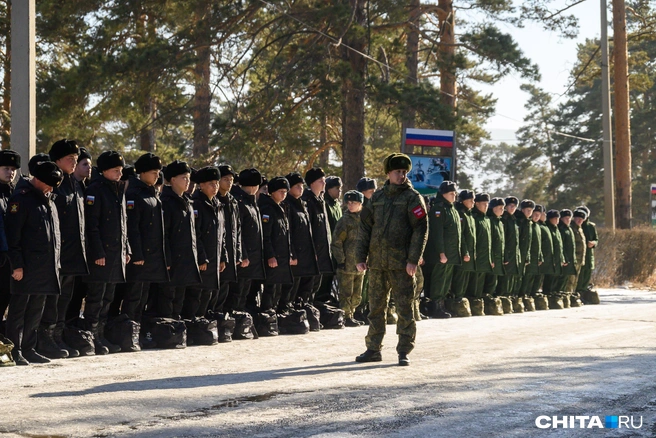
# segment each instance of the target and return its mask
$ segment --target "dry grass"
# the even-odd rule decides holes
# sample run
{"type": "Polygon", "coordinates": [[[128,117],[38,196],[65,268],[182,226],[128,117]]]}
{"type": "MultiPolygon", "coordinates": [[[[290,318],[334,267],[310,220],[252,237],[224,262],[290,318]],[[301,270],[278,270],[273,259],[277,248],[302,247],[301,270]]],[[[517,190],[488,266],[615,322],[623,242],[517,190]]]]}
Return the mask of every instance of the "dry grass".
{"type": "Polygon", "coordinates": [[[595,254],[596,266],[593,274],[592,283],[598,286],[606,287],[623,284],[628,282],[638,285],[650,287],[656,286],[656,230],[647,227],[628,230],[617,230],[613,232],[605,229],[599,229],[599,244],[595,254]]]}

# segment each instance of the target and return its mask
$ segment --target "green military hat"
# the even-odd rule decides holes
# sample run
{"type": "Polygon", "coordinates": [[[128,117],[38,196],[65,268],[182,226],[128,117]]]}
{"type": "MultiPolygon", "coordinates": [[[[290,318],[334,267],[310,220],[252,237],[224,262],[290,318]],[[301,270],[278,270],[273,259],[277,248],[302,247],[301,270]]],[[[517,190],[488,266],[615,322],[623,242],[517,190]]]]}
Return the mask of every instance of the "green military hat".
{"type": "Polygon", "coordinates": [[[351,191],[347,191],[344,195],[344,200],[345,202],[352,201],[363,203],[364,201],[364,196],[361,192],[354,190],[349,190],[351,191]]]}
{"type": "Polygon", "coordinates": [[[552,209],[547,212],[547,219],[558,218],[560,218],[560,213],[558,210],[552,209]]]}
{"type": "Polygon", "coordinates": [[[506,206],[505,201],[503,198],[497,197],[490,200],[489,208],[493,209],[494,208],[498,206],[506,206]]]}
{"type": "Polygon", "coordinates": [[[439,189],[440,194],[444,194],[457,191],[457,186],[455,182],[446,180],[447,181],[444,181],[440,184],[439,189]]]}
{"type": "Polygon", "coordinates": [[[537,204],[536,203],[534,210],[534,212],[544,213],[545,211],[545,207],[543,205],[537,204]]]}
{"type": "Polygon", "coordinates": [[[474,199],[475,202],[490,202],[490,195],[487,193],[479,193],[478,195],[477,193],[474,199]]]}
{"type": "Polygon", "coordinates": [[[564,209],[560,211],[560,217],[571,217],[572,215],[572,211],[568,209],[564,209]]]}
{"type": "Polygon", "coordinates": [[[475,195],[473,191],[471,190],[465,189],[461,191],[460,192],[458,196],[459,200],[462,202],[469,199],[474,199],[475,197],[475,195]]]}
{"type": "Polygon", "coordinates": [[[412,168],[412,163],[410,158],[406,154],[400,153],[393,153],[386,157],[383,163],[384,171],[386,174],[392,171],[397,170],[405,170],[409,172],[412,168]]]}
{"type": "Polygon", "coordinates": [[[585,210],[581,209],[576,209],[573,213],[573,217],[579,217],[583,219],[584,220],[586,220],[588,216],[585,210]]]}
{"type": "Polygon", "coordinates": [[[526,199],[521,202],[520,207],[522,210],[526,208],[529,208],[534,209],[536,204],[535,203],[535,202],[529,199],[526,199]]]}

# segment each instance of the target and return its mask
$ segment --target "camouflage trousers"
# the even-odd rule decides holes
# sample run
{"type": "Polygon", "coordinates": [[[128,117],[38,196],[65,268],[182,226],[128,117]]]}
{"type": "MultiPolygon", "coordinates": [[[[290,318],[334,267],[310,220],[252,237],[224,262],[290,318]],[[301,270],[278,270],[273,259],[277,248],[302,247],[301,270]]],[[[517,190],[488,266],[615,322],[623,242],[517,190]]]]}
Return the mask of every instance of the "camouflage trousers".
{"type": "Polygon", "coordinates": [[[418,265],[417,271],[415,277],[416,282],[415,286],[415,290],[413,306],[413,314],[415,321],[421,321],[420,308],[420,297],[422,292],[424,288],[424,279],[422,267],[418,265]]]}
{"type": "Polygon", "coordinates": [[[339,290],[338,288],[339,304],[341,309],[344,310],[344,314],[345,318],[352,318],[355,311],[359,305],[362,299],[362,289],[364,274],[362,273],[347,273],[342,270],[338,270],[337,275],[339,290]]]}
{"type": "Polygon", "coordinates": [[[580,264],[576,266],[576,275],[571,275],[567,278],[564,289],[565,292],[569,292],[571,293],[576,292],[577,288],[578,280],[582,267],[580,264]]]}
{"type": "Polygon", "coordinates": [[[367,349],[377,351],[382,350],[382,342],[386,331],[387,311],[390,295],[396,303],[396,311],[398,318],[396,332],[398,336],[397,352],[410,353],[414,348],[416,333],[416,324],[413,313],[413,304],[415,296],[415,277],[411,277],[403,270],[369,270],[369,291],[368,289],[370,311],[368,316],[369,322],[369,329],[365,341],[367,349]]]}

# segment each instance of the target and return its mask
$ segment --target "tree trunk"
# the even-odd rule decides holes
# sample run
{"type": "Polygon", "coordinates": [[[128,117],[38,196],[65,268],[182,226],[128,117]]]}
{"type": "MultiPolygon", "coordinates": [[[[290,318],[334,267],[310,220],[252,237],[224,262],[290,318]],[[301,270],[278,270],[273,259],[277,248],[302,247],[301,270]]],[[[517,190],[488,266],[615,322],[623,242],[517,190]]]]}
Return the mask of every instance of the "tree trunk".
{"type": "Polygon", "coordinates": [[[147,126],[141,129],[140,136],[140,149],[147,152],[154,152],[156,149],[156,144],[155,142],[156,138],[154,125],[157,117],[157,103],[154,98],[150,97],[143,107],[144,114],[148,116],[146,122],[147,126]]]}
{"type": "MultiPolygon", "coordinates": [[[[419,31],[421,12],[420,13],[421,0],[411,0],[408,5],[409,11],[409,26],[407,34],[406,51],[406,67],[408,72],[406,83],[411,87],[416,87],[418,83],[418,62],[419,40],[419,31]]],[[[406,102],[401,115],[402,119],[402,132],[405,132],[406,128],[415,128],[416,109],[413,105],[413,102],[406,102]]],[[[405,153],[412,153],[414,150],[406,150],[405,153]]]]}
{"type": "Polygon", "coordinates": [[[196,10],[196,29],[195,48],[197,59],[195,69],[195,90],[193,110],[194,135],[193,150],[193,157],[199,157],[209,152],[210,112],[211,99],[210,94],[211,27],[210,15],[211,9],[211,3],[207,0],[199,0],[196,10]]]}
{"type": "MultiPolygon", "coordinates": [[[[10,148],[11,120],[10,112],[11,102],[11,36],[10,27],[8,24],[5,40],[5,55],[3,69],[4,67],[4,73],[2,90],[3,94],[2,113],[0,119],[2,124],[2,128],[0,134],[1,149],[5,150],[10,148]]],[[[7,17],[11,17],[11,1],[6,2],[7,17]]]]}
{"type": "Polygon", "coordinates": [[[613,0],[613,18],[614,40],[613,54],[614,64],[614,84],[615,106],[614,115],[615,119],[616,171],[616,180],[617,200],[616,217],[617,227],[621,229],[631,229],[631,205],[632,201],[631,172],[631,149],[630,126],[629,93],[628,56],[626,25],[626,12],[624,0],[613,0]]]}
{"type": "Polygon", "coordinates": [[[456,96],[457,92],[456,76],[454,70],[453,63],[455,52],[455,32],[454,28],[455,22],[453,6],[452,0],[439,0],[438,5],[446,14],[446,18],[439,22],[441,31],[439,51],[440,55],[440,85],[442,93],[441,98],[443,103],[451,107],[455,110],[457,102],[456,96]]]}
{"type": "MultiPolygon", "coordinates": [[[[327,120],[324,112],[321,117],[320,140],[320,147],[326,144],[327,140],[327,120]]],[[[319,156],[319,166],[323,168],[327,166],[329,162],[330,148],[326,148],[319,156]]]]}

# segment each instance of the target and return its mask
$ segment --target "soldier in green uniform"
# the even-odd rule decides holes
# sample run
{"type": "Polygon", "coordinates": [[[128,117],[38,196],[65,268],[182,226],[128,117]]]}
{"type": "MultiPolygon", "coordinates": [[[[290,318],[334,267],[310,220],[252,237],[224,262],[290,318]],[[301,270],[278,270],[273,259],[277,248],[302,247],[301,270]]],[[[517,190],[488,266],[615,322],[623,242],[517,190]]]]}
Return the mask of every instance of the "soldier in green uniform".
{"type": "Polygon", "coordinates": [[[544,279],[544,274],[542,270],[545,260],[545,253],[549,251],[553,252],[553,244],[551,240],[552,239],[546,224],[546,208],[542,205],[536,205],[536,210],[540,212],[540,217],[536,224],[540,229],[540,234],[542,257],[542,262],[538,267],[538,274],[535,278],[530,292],[532,296],[540,293],[544,279]],[[545,248],[546,245],[551,245],[551,248],[545,248]]]}
{"type": "Polygon", "coordinates": [[[469,289],[468,293],[472,315],[476,316],[480,316],[484,315],[484,303],[482,298],[484,291],[486,275],[493,273],[492,250],[492,235],[491,222],[487,214],[490,198],[489,194],[485,193],[478,193],[474,199],[474,207],[472,214],[475,223],[476,235],[476,249],[475,272],[470,284],[474,287],[469,289]]]}
{"type": "Polygon", "coordinates": [[[439,192],[429,212],[429,236],[424,257],[426,262],[425,277],[431,301],[429,311],[429,316],[439,318],[448,318],[452,316],[445,310],[444,301],[450,289],[454,272],[454,268],[462,263],[462,234],[460,218],[454,204],[457,194],[457,188],[455,183],[450,181],[443,181],[439,188],[439,192]]]}
{"type": "Polygon", "coordinates": [[[529,263],[525,265],[525,272],[522,280],[521,291],[521,295],[527,298],[531,296],[534,290],[534,283],[539,283],[539,267],[543,262],[541,229],[539,222],[544,208],[540,205],[535,205],[535,207],[530,218],[532,222],[531,227],[530,249],[529,253],[530,259],[529,263]]]}
{"type": "Polygon", "coordinates": [[[523,312],[523,301],[520,306],[521,296],[523,294],[522,287],[523,281],[526,271],[526,267],[530,264],[533,221],[532,223],[531,218],[535,204],[532,200],[523,200],[520,204],[519,211],[515,211],[515,215],[518,228],[518,238],[520,258],[520,262],[518,266],[519,274],[516,280],[513,290],[513,301],[514,311],[519,313],[523,312]]]}
{"type": "Polygon", "coordinates": [[[568,209],[564,209],[560,211],[560,221],[558,225],[563,245],[563,253],[565,262],[563,266],[562,272],[557,284],[554,288],[553,292],[565,292],[567,283],[570,279],[571,276],[576,276],[576,247],[574,234],[570,225],[572,217],[572,211],[568,209]]]}
{"type": "MultiPolygon", "coordinates": [[[[356,185],[356,190],[360,192],[364,195],[364,200],[363,207],[367,207],[370,203],[370,200],[377,188],[376,180],[366,177],[362,177],[356,185]]],[[[365,272],[362,290],[362,300],[356,311],[355,316],[357,320],[365,320],[368,313],[368,281],[369,273],[365,272]]]]}
{"type": "Polygon", "coordinates": [[[428,223],[425,204],[422,197],[412,186],[406,175],[412,167],[410,158],[405,154],[393,153],[384,160],[384,168],[388,178],[383,188],[375,192],[369,206],[364,207],[361,214],[361,224],[357,248],[357,268],[361,273],[370,268],[369,291],[369,329],[366,338],[367,350],[356,358],[356,362],[373,362],[382,360],[380,352],[386,327],[386,313],[391,291],[396,303],[398,316],[397,331],[399,338],[396,350],[399,357],[399,365],[409,365],[408,355],[414,347],[416,332],[416,323],[413,317],[413,303],[416,271],[426,245],[428,230],[428,223]]]}
{"type": "Polygon", "coordinates": [[[547,230],[543,235],[543,245],[542,243],[544,261],[539,270],[544,276],[542,291],[545,295],[560,291],[560,284],[563,266],[566,264],[563,251],[563,244],[561,234],[558,226],[560,218],[560,212],[557,210],[549,210],[546,215],[547,220],[546,225],[547,230]]]}
{"type": "Polygon", "coordinates": [[[340,177],[336,176],[328,176],[326,179],[326,184],[324,198],[326,204],[326,208],[328,216],[328,220],[331,232],[334,232],[337,221],[342,217],[342,210],[340,200],[342,192],[342,181],[340,177]]]}
{"type": "Polygon", "coordinates": [[[590,221],[590,211],[586,206],[581,206],[576,208],[587,213],[587,219],[582,223],[582,228],[586,238],[586,252],[585,265],[582,266],[579,275],[576,291],[583,292],[591,288],[591,284],[590,284],[592,273],[595,267],[595,259],[594,255],[598,242],[598,236],[596,224],[590,221]]]}
{"type": "Polygon", "coordinates": [[[505,240],[505,226],[503,221],[503,217],[505,206],[505,200],[502,198],[494,198],[490,200],[487,215],[490,219],[491,231],[491,247],[492,273],[486,274],[483,292],[486,308],[486,314],[497,315],[504,315],[503,309],[499,307],[501,300],[498,296],[499,284],[500,280],[506,275],[506,267],[509,263],[506,259],[505,240]]]}
{"type": "Polygon", "coordinates": [[[365,324],[361,321],[354,319],[354,312],[360,303],[362,294],[362,285],[364,274],[356,269],[356,252],[357,238],[360,226],[360,215],[364,198],[361,192],[349,191],[343,196],[348,209],[342,217],[336,223],[331,242],[332,252],[336,262],[337,270],[339,306],[344,311],[345,325],[349,327],[355,327],[365,324]]]}
{"type": "MultiPolygon", "coordinates": [[[[570,277],[565,289],[566,292],[574,294],[578,283],[578,278],[583,265],[585,264],[586,258],[586,251],[587,241],[582,226],[583,222],[587,219],[587,215],[585,211],[581,210],[575,210],[573,213],[573,217],[571,227],[574,235],[575,245],[576,269],[576,276],[570,277]]],[[[579,301],[572,300],[570,301],[576,305],[579,301]]],[[[578,295],[574,298],[580,298],[578,295]]]]}
{"type": "Polygon", "coordinates": [[[498,279],[497,290],[496,295],[504,301],[505,305],[504,310],[508,313],[512,313],[512,308],[511,297],[520,278],[520,268],[521,264],[519,242],[519,231],[517,223],[516,211],[519,204],[519,200],[513,196],[505,198],[505,211],[502,216],[502,220],[504,227],[504,238],[505,242],[504,251],[504,266],[505,274],[498,279]]]}
{"type": "Polygon", "coordinates": [[[476,225],[472,213],[472,209],[475,203],[474,198],[475,195],[473,191],[465,189],[460,192],[458,197],[459,201],[455,203],[455,207],[460,217],[461,227],[461,244],[462,264],[455,267],[451,287],[454,298],[449,311],[457,316],[471,316],[469,302],[465,296],[468,290],[475,290],[476,250],[476,225]]]}

